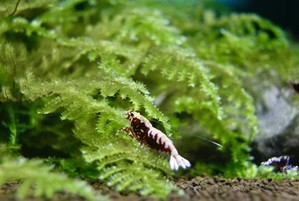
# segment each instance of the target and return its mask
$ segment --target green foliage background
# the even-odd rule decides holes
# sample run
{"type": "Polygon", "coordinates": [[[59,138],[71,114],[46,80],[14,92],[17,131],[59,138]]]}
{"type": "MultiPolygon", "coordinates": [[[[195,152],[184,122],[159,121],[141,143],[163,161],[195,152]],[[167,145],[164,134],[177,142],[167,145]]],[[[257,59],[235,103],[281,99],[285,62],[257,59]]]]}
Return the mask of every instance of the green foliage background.
{"type": "MultiPolygon", "coordinates": [[[[13,179],[22,179],[24,186],[19,194],[22,198],[29,192],[28,188],[33,185],[45,185],[47,179],[37,178],[31,167],[47,172],[47,165],[52,164],[58,171],[67,173],[71,177],[79,177],[83,179],[99,179],[114,187],[119,191],[132,191],[144,195],[152,195],[165,198],[173,191],[181,192],[169,179],[175,174],[169,170],[167,155],[141,147],[132,139],[116,131],[129,124],[124,115],[127,110],[132,109],[140,111],[143,115],[154,121],[155,125],[172,138],[184,157],[191,160],[193,167],[183,173],[193,176],[205,173],[222,174],[228,177],[252,177],[257,175],[257,167],[251,162],[250,145],[257,131],[257,119],[255,115],[255,104],[260,98],[255,89],[256,80],[262,78],[275,78],[275,84],[280,85],[286,80],[298,78],[298,48],[291,45],[283,32],[273,24],[255,15],[245,14],[234,14],[216,7],[210,8],[196,1],[173,1],[170,6],[169,1],[91,0],[43,1],[39,0],[21,1],[15,14],[10,15],[14,8],[15,2],[7,0],[0,4],[0,102],[1,134],[0,139],[2,143],[0,170],[7,168],[21,173],[14,177],[5,177],[0,173],[0,184],[13,179]],[[211,139],[220,143],[222,147],[205,146],[205,142],[196,140],[189,133],[211,139]],[[20,157],[27,162],[19,166],[13,165],[20,157]],[[206,150],[201,155],[202,145],[206,150]],[[38,163],[32,158],[40,158],[38,163]],[[47,160],[46,165],[40,162],[47,160]],[[22,176],[24,172],[29,174],[22,176]]],[[[57,173],[50,173],[57,186],[51,185],[47,189],[39,188],[36,194],[51,196],[60,186],[62,176],[57,173]]],[[[76,192],[90,199],[94,198],[87,184],[80,193],[78,186],[83,185],[74,181],[71,192],[76,192]]]]}

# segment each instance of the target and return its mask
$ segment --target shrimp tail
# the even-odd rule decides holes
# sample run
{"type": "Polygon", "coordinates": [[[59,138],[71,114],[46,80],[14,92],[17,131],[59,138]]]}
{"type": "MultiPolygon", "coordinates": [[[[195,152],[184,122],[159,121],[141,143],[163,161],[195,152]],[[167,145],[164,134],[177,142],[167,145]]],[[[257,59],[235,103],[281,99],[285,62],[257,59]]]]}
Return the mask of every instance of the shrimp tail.
{"type": "Polygon", "coordinates": [[[173,170],[178,170],[180,166],[181,167],[184,169],[191,166],[190,162],[188,160],[177,154],[178,155],[171,155],[170,158],[170,168],[173,170]]]}

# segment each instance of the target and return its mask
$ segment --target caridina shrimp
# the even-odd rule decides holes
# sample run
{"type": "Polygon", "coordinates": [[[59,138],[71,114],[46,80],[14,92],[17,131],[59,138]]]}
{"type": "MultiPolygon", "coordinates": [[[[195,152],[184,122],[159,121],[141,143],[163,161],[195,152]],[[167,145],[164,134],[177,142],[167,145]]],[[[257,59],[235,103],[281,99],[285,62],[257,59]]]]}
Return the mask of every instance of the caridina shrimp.
{"type": "Polygon", "coordinates": [[[131,122],[131,126],[120,129],[121,131],[125,131],[128,135],[140,142],[143,147],[144,144],[151,148],[159,151],[166,152],[170,154],[170,168],[173,170],[178,170],[180,166],[184,169],[191,166],[190,162],[181,156],[179,154],[177,150],[170,139],[161,131],[152,126],[152,124],[144,117],[139,113],[131,110],[126,113],[126,118],[131,122]]]}

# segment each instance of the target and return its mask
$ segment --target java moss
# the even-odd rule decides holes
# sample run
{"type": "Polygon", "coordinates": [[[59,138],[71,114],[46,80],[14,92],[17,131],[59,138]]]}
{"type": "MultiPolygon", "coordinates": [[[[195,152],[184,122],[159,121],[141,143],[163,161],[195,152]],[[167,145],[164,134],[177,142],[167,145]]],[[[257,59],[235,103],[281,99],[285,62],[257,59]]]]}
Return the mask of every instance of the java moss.
{"type": "MultiPolygon", "coordinates": [[[[260,98],[254,85],[258,77],[272,77],[275,73],[275,84],[279,86],[292,75],[292,79],[298,78],[298,49],[292,45],[281,29],[256,15],[222,12],[195,2],[186,4],[179,1],[173,4],[151,1],[108,1],[79,0],[57,1],[39,1],[21,1],[15,13],[10,15],[16,2],[4,1],[0,6],[0,41],[1,126],[1,140],[2,146],[14,153],[6,160],[1,153],[1,167],[11,163],[19,157],[28,157],[22,167],[44,168],[43,164],[33,162],[37,157],[72,177],[79,177],[83,179],[100,179],[120,191],[133,191],[145,196],[151,195],[163,198],[167,197],[172,191],[182,192],[168,180],[174,175],[180,175],[169,170],[167,155],[145,148],[141,148],[137,142],[117,131],[130,123],[124,118],[125,111],[132,109],[140,111],[143,115],[155,122],[155,126],[164,131],[193,163],[193,167],[183,173],[194,177],[203,173],[220,174],[229,177],[254,177],[257,173],[257,167],[252,163],[251,144],[258,131],[255,107],[260,98]],[[198,142],[190,134],[201,136],[220,143],[221,147],[207,147],[206,152],[216,154],[200,155],[200,148],[204,141],[198,142]]],[[[24,185],[28,179],[37,178],[27,168],[28,176],[11,179],[23,179],[24,185]]],[[[42,189],[37,195],[47,195],[47,191],[55,191],[61,187],[57,186],[52,189],[42,189]]],[[[1,184],[12,178],[1,178],[1,184]]]]}

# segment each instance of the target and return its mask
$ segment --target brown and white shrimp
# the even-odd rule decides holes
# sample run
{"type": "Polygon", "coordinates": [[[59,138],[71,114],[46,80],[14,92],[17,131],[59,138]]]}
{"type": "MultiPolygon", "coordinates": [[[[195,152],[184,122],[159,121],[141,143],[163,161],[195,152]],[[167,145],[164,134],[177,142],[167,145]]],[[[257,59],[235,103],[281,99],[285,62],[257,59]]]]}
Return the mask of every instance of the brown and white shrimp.
{"type": "Polygon", "coordinates": [[[153,149],[160,151],[166,152],[170,154],[170,168],[173,170],[178,170],[180,166],[184,169],[191,166],[190,162],[178,154],[177,150],[170,139],[162,132],[154,127],[152,125],[148,120],[139,113],[130,110],[126,113],[126,117],[131,123],[131,127],[122,128],[121,130],[126,132],[127,134],[141,143],[141,145],[146,145],[153,149]]]}

